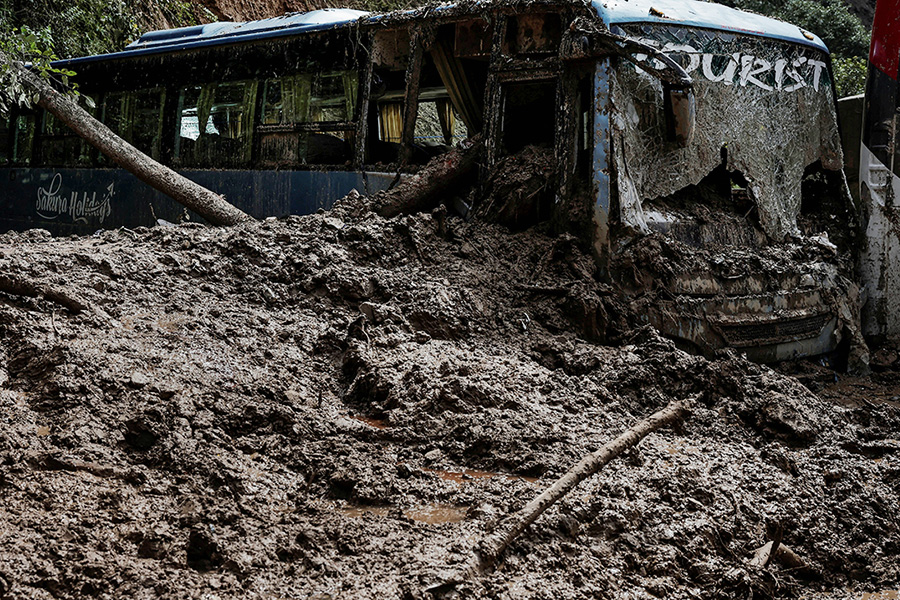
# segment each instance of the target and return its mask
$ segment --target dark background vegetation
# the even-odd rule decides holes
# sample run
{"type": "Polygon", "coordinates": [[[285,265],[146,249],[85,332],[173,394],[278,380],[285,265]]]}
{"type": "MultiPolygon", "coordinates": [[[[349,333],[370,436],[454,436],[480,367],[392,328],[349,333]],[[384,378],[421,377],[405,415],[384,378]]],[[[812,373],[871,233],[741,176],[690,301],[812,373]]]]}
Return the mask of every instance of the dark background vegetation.
{"type": "Polygon", "coordinates": [[[788,21],[818,35],[825,42],[832,54],[837,89],[839,97],[863,93],[865,81],[866,64],[875,0],[805,0],[720,0],[720,3],[788,21]]]}
{"type": "MultiPolygon", "coordinates": [[[[343,3],[338,0],[153,0],[138,3],[121,0],[0,0],[0,33],[26,27],[33,31],[42,32],[51,42],[55,55],[62,58],[117,51],[146,31],[163,28],[178,27],[219,20],[244,20],[328,6],[341,5],[376,11],[410,6],[410,0],[353,0],[343,3]]],[[[820,36],[832,51],[839,96],[862,93],[865,77],[865,64],[875,0],[722,0],[724,4],[779,18],[796,24],[820,36]]]]}

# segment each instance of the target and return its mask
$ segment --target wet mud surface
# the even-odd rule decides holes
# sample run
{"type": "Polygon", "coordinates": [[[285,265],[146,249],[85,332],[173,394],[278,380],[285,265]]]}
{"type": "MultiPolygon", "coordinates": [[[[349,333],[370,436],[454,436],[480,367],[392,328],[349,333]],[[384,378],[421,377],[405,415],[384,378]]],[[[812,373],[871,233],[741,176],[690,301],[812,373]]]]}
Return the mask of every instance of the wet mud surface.
{"type": "Polygon", "coordinates": [[[710,359],[686,354],[639,322],[612,289],[594,280],[592,261],[573,240],[426,214],[385,220],[350,202],[329,213],[219,229],[191,225],[101,232],[92,237],[55,239],[36,231],[0,236],[0,270],[64,289],[91,307],[78,315],[44,298],[0,295],[0,598],[428,598],[425,590],[468,561],[479,539],[501,517],[523,505],[581,458],[673,399],[699,396],[691,417],[679,427],[657,431],[549,510],[512,545],[495,571],[459,584],[449,595],[461,598],[690,598],[847,597],[900,588],[900,368],[890,350],[873,356],[873,376],[848,379],[812,362],[768,368],[726,351],[710,359]],[[806,562],[806,569],[748,565],[755,551],[780,527],[783,541],[806,562]]]}

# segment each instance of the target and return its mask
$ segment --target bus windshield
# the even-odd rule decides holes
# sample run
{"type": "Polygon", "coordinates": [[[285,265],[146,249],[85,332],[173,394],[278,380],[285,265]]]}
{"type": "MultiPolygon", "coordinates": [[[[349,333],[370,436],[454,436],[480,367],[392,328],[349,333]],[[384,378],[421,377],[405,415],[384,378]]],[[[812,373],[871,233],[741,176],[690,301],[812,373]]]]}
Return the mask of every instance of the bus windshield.
{"type": "MultiPolygon", "coordinates": [[[[798,234],[797,218],[801,207],[801,184],[806,169],[817,162],[826,170],[841,172],[842,156],[831,80],[824,53],[812,48],[767,39],[685,27],[643,25],[624,32],[672,57],[693,78],[696,110],[696,120],[691,139],[683,148],[667,142],[663,82],[623,60],[611,87],[619,118],[614,120],[615,153],[622,218],[638,228],[646,228],[641,199],[660,199],[702,182],[716,170],[731,174],[731,188],[745,188],[757,206],[760,226],[769,238],[777,241],[798,234]]],[[[638,60],[656,60],[638,56],[638,60]]]]}

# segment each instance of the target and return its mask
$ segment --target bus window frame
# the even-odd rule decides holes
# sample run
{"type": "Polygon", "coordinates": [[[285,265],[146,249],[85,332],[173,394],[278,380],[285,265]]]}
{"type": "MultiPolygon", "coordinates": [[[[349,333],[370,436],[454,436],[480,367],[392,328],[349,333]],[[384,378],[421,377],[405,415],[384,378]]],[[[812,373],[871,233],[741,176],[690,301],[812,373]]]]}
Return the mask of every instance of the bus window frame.
{"type": "MultiPolygon", "coordinates": [[[[359,121],[362,113],[359,100],[362,93],[360,87],[361,79],[359,69],[330,69],[313,72],[301,72],[281,73],[271,77],[258,78],[257,107],[257,117],[253,128],[254,136],[253,146],[254,150],[253,165],[258,168],[320,169],[324,167],[335,170],[350,170],[356,167],[356,158],[358,154],[358,143],[359,121]],[[309,77],[302,86],[305,96],[305,120],[297,120],[296,106],[291,110],[293,117],[278,123],[264,123],[270,83],[309,77]],[[341,78],[345,108],[346,120],[311,120],[315,87],[324,75],[341,78]],[[309,162],[310,157],[308,152],[303,157],[300,149],[313,135],[330,135],[349,145],[348,157],[343,163],[325,162],[309,162]],[[297,162],[263,159],[263,145],[268,137],[276,138],[280,136],[289,138],[296,133],[297,162]],[[334,133],[341,133],[344,137],[339,136],[334,133]]],[[[297,93],[295,88],[293,103],[297,102],[297,93]]]]}
{"type": "Polygon", "coordinates": [[[255,138],[258,88],[260,83],[260,79],[224,79],[173,87],[173,95],[175,102],[175,110],[172,116],[174,126],[166,137],[171,138],[172,144],[171,164],[177,168],[206,170],[219,169],[253,170],[253,150],[255,138]],[[199,130],[207,128],[213,119],[214,108],[223,104],[217,104],[216,92],[220,87],[242,85],[241,116],[243,132],[239,137],[221,136],[217,131],[218,141],[212,138],[213,133],[199,130]],[[188,161],[180,155],[183,150],[183,139],[192,139],[181,135],[184,115],[183,99],[186,91],[191,88],[200,88],[196,104],[198,124],[198,137],[192,140],[191,155],[188,161]],[[216,151],[215,144],[220,144],[225,140],[239,140],[235,147],[240,147],[240,153],[219,157],[214,161],[207,160],[209,153],[216,151]],[[200,125],[200,116],[206,116],[204,124],[200,125]]]}
{"type": "MultiPolygon", "coordinates": [[[[40,109],[35,120],[35,124],[33,133],[31,166],[53,168],[81,169],[88,168],[96,168],[97,164],[96,157],[97,153],[96,149],[62,121],[46,110],[40,109]],[[45,148],[49,144],[62,144],[63,156],[63,161],[46,160],[45,148]],[[79,157],[84,157],[84,162],[68,160],[69,148],[65,142],[74,142],[79,149],[79,157]],[[61,133],[47,133],[46,128],[51,121],[59,122],[61,133]]],[[[98,110],[84,107],[88,113],[95,117],[98,110]]]]}
{"type": "Polygon", "coordinates": [[[17,112],[13,117],[12,122],[12,144],[10,162],[11,166],[28,167],[34,167],[35,144],[36,114],[33,110],[27,112],[17,112]],[[25,133],[27,156],[23,158],[20,153],[19,147],[21,138],[18,123],[21,119],[26,122],[25,133]]]}
{"type": "MultiPolygon", "coordinates": [[[[161,85],[151,87],[126,90],[120,90],[108,91],[103,94],[98,120],[108,127],[117,135],[158,162],[163,162],[165,154],[165,125],[169,88],[161,85]],[[159,93],[158,112],[153,142],[149,152],[144,148],[138,147],[134,142],[135,121],[137,114],[137,95],[153,92],[159,93]],[[110,97],[115,95],[123,97],[126,102],[126,132],[114,130],[108,122],[107,113],[110,97]]],[[[100,166],[113,166],[112,161],[100,155],[97,159],[100,166]]]]}

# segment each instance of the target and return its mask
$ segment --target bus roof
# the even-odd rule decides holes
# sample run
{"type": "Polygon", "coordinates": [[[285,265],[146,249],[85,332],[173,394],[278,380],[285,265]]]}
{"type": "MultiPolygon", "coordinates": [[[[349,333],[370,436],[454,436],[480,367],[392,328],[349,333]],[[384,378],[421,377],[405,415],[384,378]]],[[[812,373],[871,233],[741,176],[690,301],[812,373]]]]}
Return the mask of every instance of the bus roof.
{"type": "Polygon", "coordinates": [[[147,48],[155,46],[175,46],[203,40],[226,40],[230,38],[254,38],[264,33],[273,33],[290,34],[351,23],[371,13],[359,10],[326,8],[304,13],[291,13],[272,18],[246,22],[218,22],[205,25],[149,32],[126,48],[133,49],[147,48]]]}
{"type": "Polygon", "coordinates": [[[819,37],[792,24],[765,16],[739,10],[711,2],[696,0],[592,0],[592,4],[603,22],[609,26],[636,23],[646,23],[683,25],[731,32],[781,40],[813,47],[827,53],[827,48],[819,37]]]}
{"type": "MultiPolygon", "coordinates": [[[[177,51],[294,35],[346,26],[356,22],[373,24],[381,21],[386,15],[375,15],[360,10],[327,8],[304,13],[292,13],[268,19],[244,22],[218,22],[204,25],[149,32],[120,52],[59,61],[61,65],[75,65],[81,63],[177,51]]],[[[827,53],[827,48],[818,37],[786,22],[700,0],[592,0],[592,4],[599,17],[607,26],[641,23],[685,25],[776,39],[814,47],[827,53]]],[[[435,16],[444,11],[450,12],[461,6],[445,5],[395,13],[414,19],[416,13],[435,16]]],[[[473,13],[489,2],[477,2],[471,5],[473,13]]]]}
{"type": "Polygon", "coordinates": [[[117,59],[238,43],[271,38],[284,37],[349,25],[371,14],[360,10],[326,8],[303,13],[290,13],[278,17],[246,22],[219,22],[202,25],[150,32],[143,35],[120,52],[65,60],[55,63],[63,66],[76,65],[82,63],[117,59]]]}

